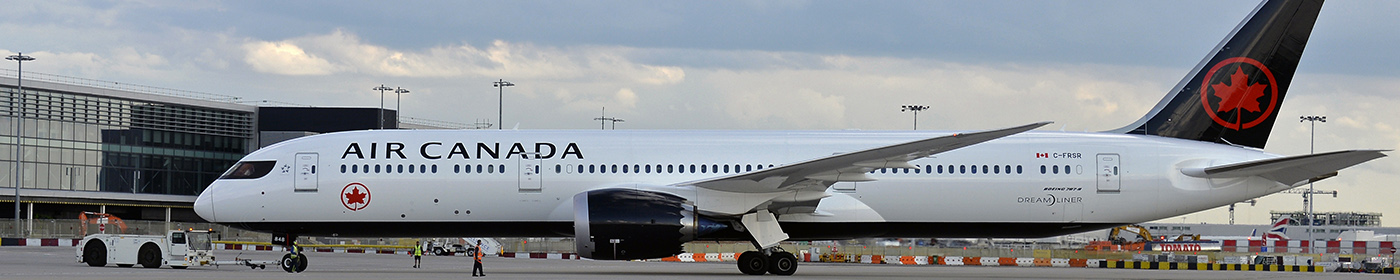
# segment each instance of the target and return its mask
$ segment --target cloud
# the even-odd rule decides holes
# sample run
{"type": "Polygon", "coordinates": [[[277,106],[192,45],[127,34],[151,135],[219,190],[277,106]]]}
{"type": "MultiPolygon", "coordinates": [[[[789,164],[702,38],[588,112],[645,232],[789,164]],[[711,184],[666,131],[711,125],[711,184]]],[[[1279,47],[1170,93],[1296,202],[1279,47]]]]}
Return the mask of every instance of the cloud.
{"type": "Polygon", "coordinates": [[[243,44],[247,54],[245,62],[260,72],[283,75],[325,75],[335,73],[359,73],[373,75],[428,78],[469,77],[511,77],[515,79],[535,79],[593,81],[601,80],[621,84],[636,84],[659,85],[679,83],[685,79],[685,72],[681,67],[641,64],[627,58],[632,49],[620,47],[592,47],[586,46],[567,48],[540,47],[527,43],[513,43],[497,39],[484,49],[467,44],[441,46],[417,51],[401,50],[365,43],[357,35],[341,30],[336,30],[327,34],[298,37],[275,42],[254,41],[243,44]]]}
{"type": "Polygon", "coordinates": [[[283,75],[328,75],[336,72],[337,67],[325,59],[306,53],[302,48],[291,42],[284,41],[280,42],[252,42],[244,44],[243,48],[247,53],[243,61],[255,70],[260,72],[283,75]]]}

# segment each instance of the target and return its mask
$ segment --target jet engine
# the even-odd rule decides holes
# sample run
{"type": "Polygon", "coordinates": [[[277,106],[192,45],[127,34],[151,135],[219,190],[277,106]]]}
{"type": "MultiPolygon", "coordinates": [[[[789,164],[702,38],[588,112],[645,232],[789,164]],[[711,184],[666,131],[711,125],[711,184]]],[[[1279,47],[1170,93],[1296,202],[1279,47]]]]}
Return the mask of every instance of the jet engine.
{"type": "Polygon", "coordinates": [[[659,258],[682,253],[682,244],[709,233],[727,228],[726,225],[696,215],[693,204],[682,197],[665,193],[633,189],[614,188],[588,191],[574,195],[575,219],[574,223],[576,250],[581,257],[602,260],[621,260],[659,258]]]}

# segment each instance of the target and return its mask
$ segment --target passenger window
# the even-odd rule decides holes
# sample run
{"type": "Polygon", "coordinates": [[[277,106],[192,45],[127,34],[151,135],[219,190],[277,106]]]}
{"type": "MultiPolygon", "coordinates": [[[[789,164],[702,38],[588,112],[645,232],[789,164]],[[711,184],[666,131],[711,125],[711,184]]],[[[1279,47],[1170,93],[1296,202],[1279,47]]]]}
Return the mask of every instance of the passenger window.
{"type": "MultiPolygon", "coordinates": [[[[506,166],[504,165],[499,165],[498,170],[501,173],[505,173],[506,171],[506,166]]],[[[535,171],[538,172],[538,170],[535,171]]]]}
{"type": "Polygon", "coordinates": [[[588,173],[595,173],[595,165],[590,164],[589,166],[588,164],[588,173]]]}
{"type": "Polygon", "coordinates": [[[1042,165],[1041,164],[1040,169],[1041,174],[1045,174],[1047,173],[1047,169],[1045,165],[1042,165]]]}
{"type": "Polygon", "coordinates": [[[700,165],[700,173],[708,173],[708,166],[702,165],[700,165]]]}
{"type": "Polygon", "coordinates": [[[556,174],[562,173],[562,166],[558,164],[556,164],[556,169],[555,167],[556,174]]]}
{"type": "Polygon", "coordinates": [[[977,174],[978,172],[977,166],[973,165],[972,167],[971,165],[971,174],[977,174]]]}
{"type": "Polygon", "coordinates": [[[640,165],[635,165],[634,163],[633,168],[633,172],[636,173],[641,173],[641,170],[640,165]]]}
{"type": "Polygon", "coordinates": [[[343,164],[341,165],[340,166],[340,172],[342,173],[346,173],[347,171],[347,166],[343,164]]]}
{"type": "Polygon", "coordinates": [[[987,174],[989,170],[987,165],[983,165],[982,168],[982,172],[983,174],[987,174]]]}
{"type": "Polygon", "coordinates": [[[1058,174],[1059,172],[1059,166],[1052,166],[1052,174],[1058,174]]]}
{"type": "Polygon", "coordinates": [[[966,174],[966,165],[959,165],[959,173],[962,174],[966,174]]]}
{"type": "Polygon", "coordinates": [[[495,173],[495,166],[493,165],[488,165],[487,168],[487,173],[495,173]]]}
{"type": "Polygon", "coordinates": [[[720,169],[719,169],[718,165],[712,164],[710,170],[715,173],[718,173],[720,169]]]}
{"type": "Polygon", "coordinates": [[[374,165],[374,173],[381,173],[381,165],[374,165]]]}
{"type": "Polygon", "coordinates": [[[404,171],[404,165],[400,164],[398,165],[397,166],[397,173],[403,173],[404,171]]]}
{"type": "Polygon", "coordinates": [[[937,168],[937,172],[938,174],[942,174],[943,172],[943,167],[942,165],[938,165],[937,168]]]}
{"type": "Polygon", "coordinates": [[[753,170],[753,166],[751,165],[745,165],[745,172],[751,172],[753,170]]]}
{"type": "Polygon", "coordinates": [[[665,167],[667,167],[667,173],[674,173],[674,166],[669,164],[665,167]]]}
{"type": "Polygon", "coordinates": [[[408,173],[414,173],[415,166],[411,165],[408,165],[408,173]]]}
{"type": "Polygon", "coordinates": [[[1069,165],[1065,165],[1063,170],[1065,174],[1069,174],[1071,173],[1071,169],[1069,165]]]}
{"type": "Polygon", "coordinates": [[[696,171],[696,166],[693,164],[692,163],[689,167],[689,173],[695,173],[696,171]]]}
{"type": "Polygon", "coordinates": [[[622,173],[628,173],[629,169],[629,167],[625,165],[622,165],[622,173]]]}
{"type": "Polygon", "coordinates": [[[1022,167],[1021,165],[1017,165],[1016,168],[1016,173],[1018,174],[1022,174],[1022,167]]]}
{"type": "Polygon", "coordinates": [[[1000,166],[993,166],[993,174],[1000,174],[1000,166]]]}
{"type": "Polygon", "coordinates": [[[730,171],[729,165],[724,165],[723,167],[724,173],[729,173],[730,171]]]}
{"type": "Polygon", "coordinates": [[[1115,166],[1112,171],[1114,176],[1118,175],[1118,167],[1115,166]]]}

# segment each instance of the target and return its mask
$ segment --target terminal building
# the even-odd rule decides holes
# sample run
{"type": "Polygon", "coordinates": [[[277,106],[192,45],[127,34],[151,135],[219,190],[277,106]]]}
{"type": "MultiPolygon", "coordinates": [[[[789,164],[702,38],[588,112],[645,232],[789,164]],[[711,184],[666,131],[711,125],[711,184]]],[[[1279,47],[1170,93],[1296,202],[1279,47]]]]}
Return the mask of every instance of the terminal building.
{"type": "MultiPolygon", "coordinates": [[[[20,185],[21,219],[75,219],[84,211],[110,213],[127,220],[143,220],[197,222],[202,221],[191,209],[198,194],[243,156],[261,147],[300,136],[337,131],[400,127],[396,111],[377,108],[261,107],[239,103],[237,97],[28,72],[24,73],[23,90],[21,94],[16,71],[0,69],[0,171],[0,218],[5,218],[0,230],[6,237],[17,233],[14,220],[15,185],[20,185]]],[[[23,226],[28,233],[43,234],[34,231],[32,223],[23,226]]],[[[448,127],[437,125],[420,125],[416,127],[448,127]]]]}

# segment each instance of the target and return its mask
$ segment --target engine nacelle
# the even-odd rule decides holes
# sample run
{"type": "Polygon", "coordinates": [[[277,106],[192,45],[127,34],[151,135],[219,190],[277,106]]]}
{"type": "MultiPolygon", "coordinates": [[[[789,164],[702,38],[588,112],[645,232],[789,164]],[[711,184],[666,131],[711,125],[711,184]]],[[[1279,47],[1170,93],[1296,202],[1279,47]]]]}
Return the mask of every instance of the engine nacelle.
{"type": "Polygon", "coordinates": [[[580,257],[603,260],[621,260],[659,258],[675,255],[682,252],[682,244],[709,233],[727,228],[727,226],[695,215],[693,204],[681,197],[665,193],[632,189],[615,188],[594,190],[576,194],[574,198],[575,219],[574,223],[576,250],[580,257]]]}

